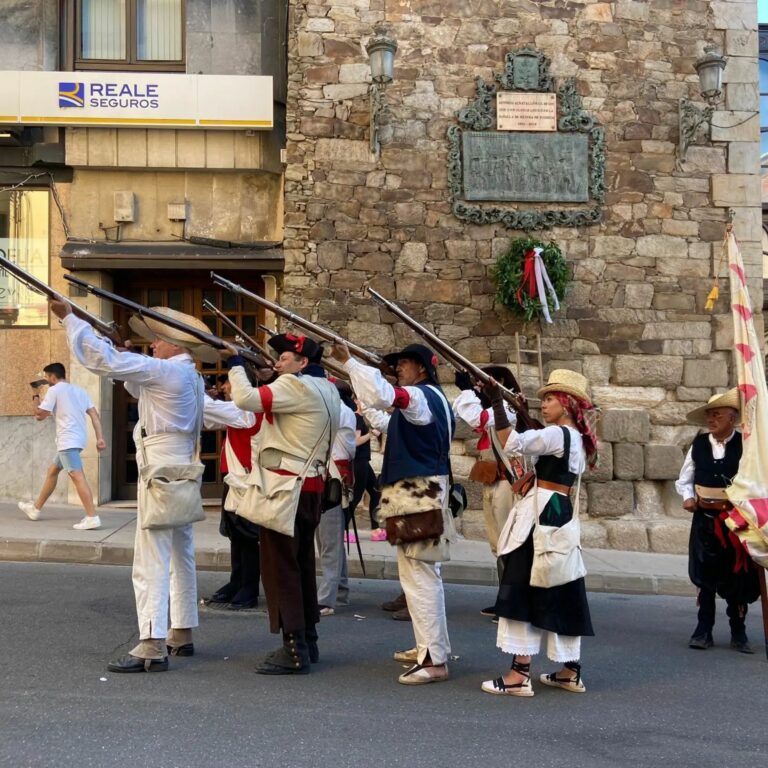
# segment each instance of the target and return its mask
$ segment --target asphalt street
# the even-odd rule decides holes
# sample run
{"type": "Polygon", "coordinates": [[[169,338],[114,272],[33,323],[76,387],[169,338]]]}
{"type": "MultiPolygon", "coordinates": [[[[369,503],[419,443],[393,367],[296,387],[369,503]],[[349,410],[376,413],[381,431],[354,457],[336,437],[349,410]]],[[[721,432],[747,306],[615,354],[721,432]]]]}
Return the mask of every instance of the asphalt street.
{"type": "MultiPolygon", "coordinates": [[[[477,611],[493,600],[493,588],[450,585],[446,590],[453,655],[450,682],[409,688],[396,683],[401,667],[390,659],[393,650],[412,646],[411,625],[394,621],[377,607],[396,590],[395,582],[353,581],[352,605],[320,623],[321,661],[308,676],[269,678],[252,673],[255,658],[276,646],[263,615],[204,611],[195,638],[197,656],[172,660],[169,673],[122,675],[106,673],[105,660],[134,645],[135,619],[129,569],[120,567],[15,563],[0,563],[0,646],[4,666],[0,686],[0,765],[18,768],[44,766],[260,767],[441,766],[608,768],[613,766],[695,768],[765,766],[768,755],[764,716],[768,687],[768,666],[763,650],[759,608],[748,617],[748,631],[758,653],[750,657],[729,650],[724,605],[720,603],[713,650],[690,651],[685,643],[696,621],[693,599],[595,594],[590,596],[596,637],[585,640],[582,657],[587,694],[580,695],[536,685],[532,700],[493,696],[480,692],[480,683],[507,668],[510,659],[495,648],[495,627],[477,611]]],[[[222,581],[221,573],[199,573],[200,595],[210,594],[222,581]]],[[[535,674],[555,667],[541,657],[535,661],[535,674]]]]}

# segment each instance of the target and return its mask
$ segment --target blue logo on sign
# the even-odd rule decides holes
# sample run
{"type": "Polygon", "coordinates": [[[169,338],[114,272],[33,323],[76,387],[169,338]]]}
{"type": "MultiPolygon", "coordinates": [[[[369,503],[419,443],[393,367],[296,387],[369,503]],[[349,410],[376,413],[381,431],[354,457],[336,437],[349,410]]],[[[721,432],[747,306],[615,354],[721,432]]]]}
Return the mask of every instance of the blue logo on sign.
{"type": "Polygon", "coordinates": [[[81,82],[80,83],[70,82],[59,82],[59,108],[83,108],[85,97],[85,84],[81,82]]]}

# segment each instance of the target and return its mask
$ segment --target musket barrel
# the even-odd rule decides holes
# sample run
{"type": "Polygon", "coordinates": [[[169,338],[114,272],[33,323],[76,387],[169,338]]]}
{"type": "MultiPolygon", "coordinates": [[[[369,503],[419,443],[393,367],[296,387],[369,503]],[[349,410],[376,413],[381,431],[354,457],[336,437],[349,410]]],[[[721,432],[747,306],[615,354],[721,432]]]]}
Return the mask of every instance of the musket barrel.
{"type": "Polygon", "coordinates": [[[383,363],[383,359],[378,355],[367,350],[351,342],[327,328],[320,326],[273,302],[252,292],[212,271],[211,276],[215,284],[222,286],[233,292],[241,295],[259,304],[275,314],[292,323],[298,327],[336,344],[345,344],[349,350],[362,359],[374,365],[379,366],[383,363]]]}
{"type": "Polygon", "coordinates": [[[223,324],[231,330],[249,346],[255,351],[264,357],[264,362],[267,367],[273,367],[274,362],[268,351],[254,339],[247,334],[223,312],[216,307],[213,303],[204,298],[203,306],[221,320],[223,324]]]}
{"type": "MultiPolygon", "coordinates": [[[[205,344],[209,345],[216,349],[225,350],[229,348],[228,343],[219,337],[162,314],[131,300],[88,283],[71,275],[64,275],[66,280],[84,289],[93,295],[107,300],[125,308],[143,317],[153,319],[165,325],[188,334],[205,344]]],[[[257,366],[263,366],[262,356],[244,347],[237,345],[232,345],[240,356],[257,366]]]]}
{"type": "Polygon", "coordinates": [[[54,300],[64,302],[70,306],[74,315],[88,323],[104,336],[108,338],[118,345],[123,343],[115,323],[108,322],[94,315],[43,282],[0,253],[0,267],[12,274],[15,278],[32,290],[54,300]]]}
{"type": "MultiPolygon", "coordinates": [[[[396,304],[384,297],[374,289],[367,287],[367,291],[372,298],[405,323],[433,347],[456,368],[462,369],[470,373],[477,379],[486,384],[490,381],[491,377],[478,366],[456,351],[436,335],[416,321],[396,304]]],[[[519,411],[525,411],[522,401],[518,395],[497,382],[504,399],[519,411]]]]}

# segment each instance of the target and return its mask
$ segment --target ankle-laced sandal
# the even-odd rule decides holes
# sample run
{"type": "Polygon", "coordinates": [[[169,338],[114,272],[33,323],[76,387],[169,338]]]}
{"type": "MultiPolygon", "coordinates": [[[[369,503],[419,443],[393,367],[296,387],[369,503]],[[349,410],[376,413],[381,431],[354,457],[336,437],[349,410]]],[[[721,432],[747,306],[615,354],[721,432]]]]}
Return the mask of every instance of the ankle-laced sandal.
{"type": "Polygon", "coordinates": [[[577,662],[566,662],[564,665],[565,668],[575,673],[575,677],[562,678],[557,676],[557,673],[543,674],[540,677],[540,682],[551,687],[557,687],[571,692],[582,693],[587,690],[581,678],[581,665],[577,662]]]}
{"type": "Polygon", "coordinates": [[[534,693],[531,682],[530,671],[530,663],[521,663],[517,661],[517,656],[514,654],[510,670],[524,676],[525,679],[520,682],[510,684],[505,682],[503,676],[482,683],[481,689],[485,692],[496,695],[504,695],[522,697],[532,697],[534,693]]]}

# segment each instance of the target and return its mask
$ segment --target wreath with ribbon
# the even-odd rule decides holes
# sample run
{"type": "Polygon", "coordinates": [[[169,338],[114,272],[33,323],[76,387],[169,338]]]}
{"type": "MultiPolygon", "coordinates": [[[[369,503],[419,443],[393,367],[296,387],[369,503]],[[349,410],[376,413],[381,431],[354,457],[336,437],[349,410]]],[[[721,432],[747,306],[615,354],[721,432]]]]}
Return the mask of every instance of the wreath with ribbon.
{"type": "Polygon", "coordinates": [[[559,247],[553,242],[546,243],[530,238],[518,238],[512,241],[507,251],[499,257],[490,275],[496,287],[496,301],[505,306],[512,312],[528,321],[541,317],[548,323],[552,323],[551,312],[559,310],[569,279],[569,267],[559,247]]]}

